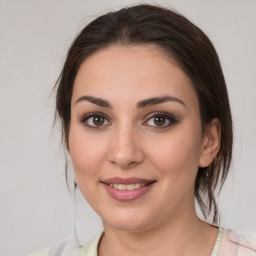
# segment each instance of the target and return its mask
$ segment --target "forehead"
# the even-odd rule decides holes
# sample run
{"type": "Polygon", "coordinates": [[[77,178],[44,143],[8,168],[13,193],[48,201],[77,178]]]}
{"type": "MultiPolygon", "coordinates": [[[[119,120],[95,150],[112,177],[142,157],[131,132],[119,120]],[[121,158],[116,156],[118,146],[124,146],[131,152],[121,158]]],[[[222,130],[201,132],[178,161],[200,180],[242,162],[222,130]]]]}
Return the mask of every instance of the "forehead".
{"type": "Polygon", "coordinates": [[[141,45],[129,46],[113,45],[97,52],[85,60],[80,67],[77,74],[74,85],[73,98],[79,97],[83,94],[90,95],[95,95],[99,97],[124,97],[128,98],[131,97],[135,100],[157,96],[162,96],[168,94],[175,96],[184,98],[189,97],[197,101],[197,98],[193,88],[192,82],[174,60],[155,45],[141,45]]]}

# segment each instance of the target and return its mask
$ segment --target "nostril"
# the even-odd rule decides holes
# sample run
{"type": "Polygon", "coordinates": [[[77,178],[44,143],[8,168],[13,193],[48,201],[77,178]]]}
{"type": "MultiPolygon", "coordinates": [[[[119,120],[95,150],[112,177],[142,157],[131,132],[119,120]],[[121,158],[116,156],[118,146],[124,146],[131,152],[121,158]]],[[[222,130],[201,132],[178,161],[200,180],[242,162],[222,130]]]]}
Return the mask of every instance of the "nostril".
{"type": "Polygon", "coordinates": [[[131,137],[131,132],[130,130],[128,135],[128,132],[120,134],[119,135],[115,134],[115,137],[110,141],[108,154],[108,158],[111,163],[120,167],[123,169],[128,169],[133,168],[137,165],[143,161],[144,157],[143,152],[141,149],[140,145],[138,145],[135,139],[131,137]]]}

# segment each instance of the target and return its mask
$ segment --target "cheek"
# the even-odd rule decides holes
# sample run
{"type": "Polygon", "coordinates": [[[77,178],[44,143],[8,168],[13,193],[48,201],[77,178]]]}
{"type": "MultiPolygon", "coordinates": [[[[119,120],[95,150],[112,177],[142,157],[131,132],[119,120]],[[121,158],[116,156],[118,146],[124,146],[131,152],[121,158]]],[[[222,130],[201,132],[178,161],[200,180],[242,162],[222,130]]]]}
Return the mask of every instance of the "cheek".
{"type": "Polygon", "coordinates": [[[96,178],[97,172],[100,168],[100,166],[104,157],[104,151],[105,153],[104,144],[97,136],[96,133],[91,135],[85,134],[83,127],[75,126],[71,125],[69,139],[69,144],[70,154],[78,183],[79,183],[79,179],[84,177],[88,178],[91,176],[96,178]]]}
{"type": "Polygon", "coordinates": [[[170,182],[174,180],[176,184],[183,183],[191,183],[191,179],[193,181],[197,173],[201,147],[201,141],[200,139],[201,133],[199,133],[200,129],[198,130],[195,126],[195,129],[181,129],[176,132],[170,133],[170,135],[162,138],[160,137],[155,140],[151,140],[149,145],[147,145],[148,150],[147,154],[151,156],[147,159],[151,159],[153,163],[160,172],[160,175],[164,178],[168,177],[170,182]],[[157,142],[156,146],[154,142],[157,142]]]}
{"type": "Polygon", "coordinates": [[[197,174],[200,148],[200,144],[199,141],[195,140],[193,136],[185,136],[185,134],[181,136],[177,135],[167,140],[162,141],[162,146],[157,149],[151,151],[151,158],[154,163],[153,163],[158,171],[159,179],[161,186],[161,190],[158,194],[158,199],[164,204],[169,207],[170,211],[172,211],[181,204],[185,207],[191,202],[193,202],[194,194],[194,189],[195,179],[197,174]],[[173,202],[170,204],[166,203],[168,202],[173,202]]]}

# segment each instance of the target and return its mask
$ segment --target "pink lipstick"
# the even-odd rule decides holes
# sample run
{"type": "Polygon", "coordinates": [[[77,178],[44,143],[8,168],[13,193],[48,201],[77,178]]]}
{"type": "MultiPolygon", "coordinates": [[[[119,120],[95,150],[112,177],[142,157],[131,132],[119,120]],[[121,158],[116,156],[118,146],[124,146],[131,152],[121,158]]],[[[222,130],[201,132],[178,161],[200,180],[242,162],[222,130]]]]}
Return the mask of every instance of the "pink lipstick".
{"type": "Polygon", "coordinates": [[[156,181],[154,180],[150,180],[138,178],[133,177],[124,179],[125,178],[114,177],[101,181],[101,182],[104,186],[108,194],[113,198],[117,200],[122,202],[134,200],[140,197],[149,191],[156,181]]]}

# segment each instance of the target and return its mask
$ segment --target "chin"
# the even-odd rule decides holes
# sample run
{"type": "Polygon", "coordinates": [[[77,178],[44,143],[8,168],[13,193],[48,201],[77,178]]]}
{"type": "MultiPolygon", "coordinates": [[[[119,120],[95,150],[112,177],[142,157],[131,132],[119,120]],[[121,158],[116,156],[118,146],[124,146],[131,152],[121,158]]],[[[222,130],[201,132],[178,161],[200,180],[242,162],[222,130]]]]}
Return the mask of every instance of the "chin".
{"type": "Polygon", "coordinates": [[[127,210],[129,211],[121,211],[117,214],[113,214],[113,211],[111,215],[112,216],[101,216],[103,221],[103,225],[106,226],[110,226],[115,229],[124,231],[133,232],[142,231],[150,228],[154,222],[152,217],[154,217],[147,214],[136,211],[131,211],[127,210]]]}
{"type": "Polygon", "coordinates": [[[126,222],[122,221],[119,222],[115,221],[115,223],[109,223],[106,225],[110,226],[115,229],[130,232],[137,232],[147,230],[148,225],[144,222],[145,223],[137,223],[139,222],[133,220],[133,221],[126,222]]]}

